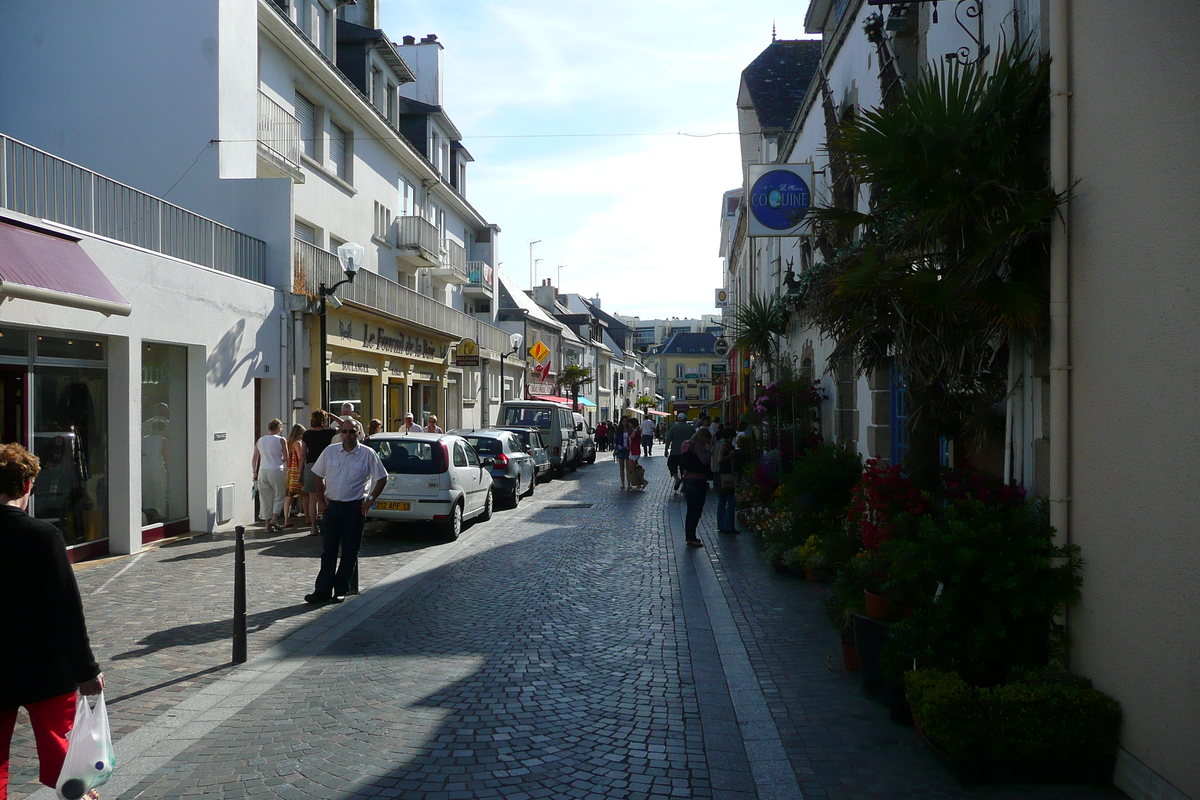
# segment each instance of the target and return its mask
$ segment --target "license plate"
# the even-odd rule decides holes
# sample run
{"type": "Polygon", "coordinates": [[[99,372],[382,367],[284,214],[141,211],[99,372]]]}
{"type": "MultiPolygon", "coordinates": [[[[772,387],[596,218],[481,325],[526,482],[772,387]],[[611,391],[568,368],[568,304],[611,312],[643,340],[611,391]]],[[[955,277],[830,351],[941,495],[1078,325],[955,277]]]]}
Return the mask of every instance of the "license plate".
{"type": "Polygon", "coordinates": [[[378,510],[401,511],[409,511],[411,506],[410,502],[382,501],[376,501],[375,506],[378,510]]]}

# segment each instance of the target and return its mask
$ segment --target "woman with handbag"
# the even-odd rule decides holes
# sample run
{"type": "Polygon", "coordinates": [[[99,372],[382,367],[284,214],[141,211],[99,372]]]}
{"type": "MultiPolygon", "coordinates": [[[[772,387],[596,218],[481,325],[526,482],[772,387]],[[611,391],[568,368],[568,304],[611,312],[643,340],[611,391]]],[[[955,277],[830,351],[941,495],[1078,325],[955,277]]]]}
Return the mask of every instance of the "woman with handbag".
{"type": "Polygon", "coordinates": [[[733,444],[735,433],[731,427],[725,426],[718,433],[718,443],[715,449],[714,460],[717,468],[718,488],[717,522],[718,532],[728,534],[737,533],[735,513],[736,504],[734,491],[736,478],[733,468],[734,449],[733,444]]]}
{"type": "Polygon", "coordinates": [[[712,438],[708,428],[700,427],[691,438],[682,444],[679,463],[682,479],[682,487],[686,502],[685,531],[685,541],[688,547],[702,547],[703,545],[697,534],[698,523],[702,515],[707,494],[708,482],[711,478],[710,462],[711,458],[709,446],[712,438]]]}

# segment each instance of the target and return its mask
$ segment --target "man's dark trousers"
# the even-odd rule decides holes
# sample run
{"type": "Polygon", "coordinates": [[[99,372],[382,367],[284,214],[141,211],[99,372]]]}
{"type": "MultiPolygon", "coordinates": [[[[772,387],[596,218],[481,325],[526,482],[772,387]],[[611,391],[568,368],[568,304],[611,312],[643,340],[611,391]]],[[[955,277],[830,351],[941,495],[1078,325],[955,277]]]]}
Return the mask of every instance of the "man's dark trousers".
{"type": "Polygon", "coordinates": [[[356,569],[365,520],[361,512],[362,501],[329,501],[322,521],[323,547],[320,570],[315,583],[315,594],[322,596],[332,595],[342,597],[347,593],[351,577],[356,569]],[[338,562],[339,547],[341,551],[340,566],[338,562]]]}

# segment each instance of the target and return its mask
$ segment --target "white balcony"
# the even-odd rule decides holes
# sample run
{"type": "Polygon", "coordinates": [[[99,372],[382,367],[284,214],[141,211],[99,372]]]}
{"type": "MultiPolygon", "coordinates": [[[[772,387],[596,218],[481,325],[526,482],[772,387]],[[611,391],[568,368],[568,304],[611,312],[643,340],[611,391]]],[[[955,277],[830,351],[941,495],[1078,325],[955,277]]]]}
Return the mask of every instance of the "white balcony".
{"type": "Polygon", "coordinates": [[[463,285],[464,295],[477,297],[490,298],[494,297],[494,271],[491,265],[482,261],[468,261],[466,270],[469,282],[463,285]]]}
{"type": "Polygon", "coordinates": [[[450,284],[464,285],[470,283],[467,271],[466,250],[454,240],[446,239],[442,243],[440,265],[431,270],[431,275],[435,278],[450,284]]]}
{"type": "Polygon", "coordinates": [[[304,183],[305,178],[300,165],[302,148],[301,144],[300,123],[292,114],[260,90],[258,97],[258,118],[257,125],[259,177],[288,177],[295,183],[304,183]]]}
{"type": "Polygon", "coordinates": [[[397,218],[397,241],[398,257],[412,266],[422,268],[441,267],[441,244],[437,227],[422,217],[414,216],[402,216],[397,218]]]}

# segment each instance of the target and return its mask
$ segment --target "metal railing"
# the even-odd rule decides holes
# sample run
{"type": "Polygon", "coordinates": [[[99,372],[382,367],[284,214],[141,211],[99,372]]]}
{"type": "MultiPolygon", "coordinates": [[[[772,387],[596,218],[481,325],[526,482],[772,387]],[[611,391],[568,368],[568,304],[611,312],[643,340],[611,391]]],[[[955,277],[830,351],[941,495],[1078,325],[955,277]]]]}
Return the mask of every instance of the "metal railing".
{"type": "Polygon", "coordinates": [[[301,129],[299,120],[286,109],[260,90],[258,104],[257,134],[259,143],[278,159],[295,169],[300,170],[302,145],[301,138],[301,129]]]}
{"type": "Polygon", "coordinates": [[[472,285],[483,286],[490,289],[493,285],[493,269],[491,265],[482,261],[467,261],[467,273],[469,281],[472,285]]]}
{"type": "MultiPolygon", "coordinates": [[[[339,288],[337,294],[341,300],[355,303],[442,334],[451,339],[473,338],[479,347],[496,352],[505,352],[510,349],[509,333],[374,273],[360,270],[354,281],[339,288]]],[[[316,297],[320,283],[331,286],[345,277],[337,256],[300,240],[294,240],[294,270],[293,293],[316,297]]]]}
{"type": "Polygon", "coordinates": [[[175,257],[244,278],[266,283],[266,243],[7,136],[0,136],[4,156],[0,160],[0,207],[175,257]]]}
{"type": "Polygon", "coordinates": [[[467,278],[467,266],[466,249],[453,240],[445,238],[444,242],[446,255],[442,260],[442,264],[443,268],[449,268],[460,274],[465,281],[467,278]]]}
{"type": "Polygon", "coordinates": [[[438,231],[437,227],[424,218],[416,216],[402,216],[397,218],[398,237],[397,242],[397,247],[403,248],[419,247],[436,258],[439,254],[440,246],[438,231]]]}

